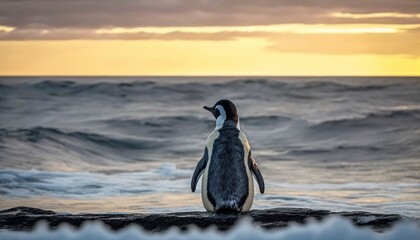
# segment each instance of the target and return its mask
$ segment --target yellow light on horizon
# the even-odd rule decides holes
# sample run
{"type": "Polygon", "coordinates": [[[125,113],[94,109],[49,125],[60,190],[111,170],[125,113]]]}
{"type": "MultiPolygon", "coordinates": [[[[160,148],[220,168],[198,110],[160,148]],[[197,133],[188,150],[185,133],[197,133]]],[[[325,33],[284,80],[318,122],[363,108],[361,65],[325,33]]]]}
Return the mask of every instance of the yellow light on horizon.
{"type": "Polygon", "coordinates": [[[353,34],[374,33],[396,33],[401,32],[401,30],[394,28],[377,27],[375,28],[316,28],[305,30],[296,30],[295,33],[302,34],[353,34]]]}
{"type": "Polygon", "coordinates": [[[10,32],[14,30],[16,29],[14,27],[6,26],[1,26],[0,24],[0,32],[10,32]]]}
{"type": "Polygon", "coordinates": [[[372,13],[360,14],[348,13],[336,12],[338,13],[333,13],[330,15],[331,17],[342,18],[362,19],[377,18],[420,18],[420,13],[415,14],[411,14],[395,12],[388,12],[372,13]]]}
{"type": "Polygon", "coordinates": [[[292,75],[299,76],[330,75],[334,76],[387,75],[420,75],[420,58],[395,55],[356,54],[344,55],[335,55],[312,53],[290,53],[276,52],[266,48],[267,42],[261,39],[248,38],[232,41],[186,41],[180,40],[166,41],[158,40],[136,41],[107,40],[61,41],[0,41],[0,51],[3,55],[0,59],[0,75],[125,75],[129,76],[142,75],[231,75],[292,75]]]}
{"type": "Polygon", "coordinates": [[[277,24],[279,25],[233,26],[213,26],[191,27],[146,27],[124,28],[103,28],[95,30],[94,33],[99,34],[112,34],[135,33],[140,33],[138,32],[163,34],[175,32],[196,33],[208,33],[231,32],[246,32],[250,33],[254,32],[277,33],[292,33],[301,34],[322,33],[326,34],[349,33],[349,34],[356,33],[395,33],[420,27],[420,24],[277,24]]]}

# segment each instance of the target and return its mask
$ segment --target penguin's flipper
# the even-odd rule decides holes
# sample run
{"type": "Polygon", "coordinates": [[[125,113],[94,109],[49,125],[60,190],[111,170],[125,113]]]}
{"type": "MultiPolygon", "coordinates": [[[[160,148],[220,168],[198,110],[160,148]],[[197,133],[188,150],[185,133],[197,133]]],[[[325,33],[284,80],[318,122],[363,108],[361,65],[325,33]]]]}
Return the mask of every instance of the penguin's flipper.
{"type": "Polygon", "coordinates": [[[191,182],[191,188],[192,192],[195,192],[196,186],[198,181],[206,167],[208,159],[208,152],[207,147],[206,147],[202,158],[198,162],[192,177],[191,182]]]}
{"type": "Polygon", "coordinates": [[[249,163],[249,167],[254,177],[257,181],[261,194],[263,194],[265,190],[265,185],[264,180],[257,164],[257,163],[253,157],[250,150],[249,155],[249,160],[248,158],[249,163]]]}

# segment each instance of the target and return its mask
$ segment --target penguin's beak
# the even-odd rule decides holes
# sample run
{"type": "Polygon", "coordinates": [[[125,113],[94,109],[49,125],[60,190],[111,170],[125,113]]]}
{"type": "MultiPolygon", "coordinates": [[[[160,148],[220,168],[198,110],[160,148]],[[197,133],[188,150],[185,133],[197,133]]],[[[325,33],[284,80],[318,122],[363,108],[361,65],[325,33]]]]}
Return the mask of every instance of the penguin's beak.
{"type": "Polygon", "coordinates": [[[216,108],[212,107],[210,107],[204,106],[203,108],[208,111],[217,119],[220,114],[218,110],[216,108]]]}

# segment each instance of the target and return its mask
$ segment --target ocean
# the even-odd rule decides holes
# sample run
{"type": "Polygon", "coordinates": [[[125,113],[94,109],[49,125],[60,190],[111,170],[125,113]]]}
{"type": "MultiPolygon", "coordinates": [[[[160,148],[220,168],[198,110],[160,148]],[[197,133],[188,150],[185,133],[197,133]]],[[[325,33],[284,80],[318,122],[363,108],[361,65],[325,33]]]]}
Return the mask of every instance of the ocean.
{"type": "Polygon", "coordinates": [[[120,213],[125,212],[156,213],[194,211],[204,211],[200,194],[201,182],[195,194],[190,191],[190,180],[197,161],[201,158],[207,137],[215,127],[214,118],[202,108],[225,98],[235,103],[239,113],[241,128],[247,136],[266,183],[266,192],[261,196],[257,186],[253,209],[266,209],[280,207],[291,207],[345,211],[364,211],[380,213],[395,213],[416,218],[420,218],[420,78],[386,77],[0,77],[0,209],[22,206],[28,206],[68,213],[120,213]]]}

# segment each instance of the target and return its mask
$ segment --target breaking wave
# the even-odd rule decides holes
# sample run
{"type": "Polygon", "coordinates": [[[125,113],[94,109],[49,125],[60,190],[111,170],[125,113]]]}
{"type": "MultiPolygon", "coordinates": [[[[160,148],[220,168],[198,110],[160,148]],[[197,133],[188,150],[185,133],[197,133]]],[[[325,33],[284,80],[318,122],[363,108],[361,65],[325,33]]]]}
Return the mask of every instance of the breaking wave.
{"type": "Polygon", "coordinates": [[[40,223],[33,232],[22,232],[5,230],[0,232],[0,238],[5,240],[26,239],[38,239],[42,240],[55,239],[67,240],[74,239],[168,239],[239,239],[269,239],[288,240],[299,239],[314,240],[318,239],[329,240],[341,239],[346,240],[360,239],[371,240],[397,240],[401,239],[410,240],[416,240],[420,234],[420,227],[413,223],[402,223],[398,224],[391,229],[383,233],[379,233],[369,229],[357,227],[347,220],[339,217],[332,217],[320,222],[313,221],[304,225],[298,224],[294,224],[284,229],[267,230],[255,227],[249,219],[244,219],[231,230],[224,232],[219,231],[214,228],[210,228],[205,230],[201,230],[195,226],[191,226],[187,231],[182,231],[176,228],[172,228],[162,233],[154,233],[146,231],[134,225],[118,231],[113,231],[101,222],[87,222],[79,229],[63,224],[54,230],[49,229],[45,223],[40,223]]]}

